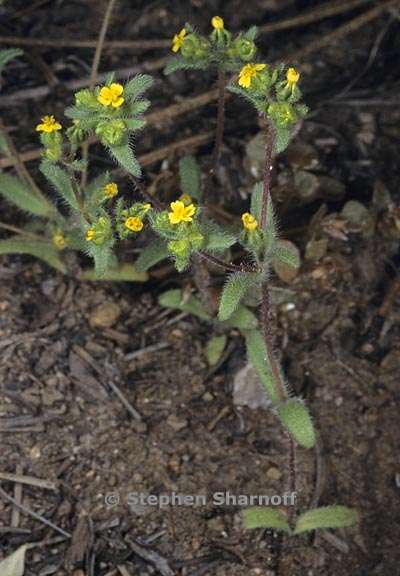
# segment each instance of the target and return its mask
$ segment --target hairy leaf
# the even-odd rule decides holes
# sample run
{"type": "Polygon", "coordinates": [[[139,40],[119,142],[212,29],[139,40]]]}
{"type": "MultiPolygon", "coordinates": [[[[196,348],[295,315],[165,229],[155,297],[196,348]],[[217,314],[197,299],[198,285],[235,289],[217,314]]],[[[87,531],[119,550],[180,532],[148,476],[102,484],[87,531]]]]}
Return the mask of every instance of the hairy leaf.
{"type": "Polygon", "coordinates": [[[126,263],[116,268],[111,268],[107,270],[101,275],[99,276],[95,269],[88,269],[83,271],[81,275],[81,279],[92,281],[105,281],[128,282],[144,282],[148,280],[148,273],[138,271],[132,264],[126,263]]]}
{"type": "Polygon", "coordinates": [[[132,149],[128,144],[124,144],[126,145],[114,146],[108,148],[111,154],[117,162],[131,174],[137,177],[141,177],[141,168],[134,154],[132,149]]]}
{"type": "Polygon", "coordinates": [[[33,256],[44,261],[49,265],[62,273],[66,273],[66,268],[59,256],[59,252],[55,249],[53,245],[47,242],[36,241],[29,239],[23,239],[18,236],[7,239],[0,240],[0,255],[11,254],[23,254],[33,256]]]}
{"type": "Polygon", "coordinates": [[[36,216],[47,217],[51,210],[51,206],[45,200],[38,197],[26,184],[22,183],[19,179],[12,176],[7,173],[0,173],[0,194],[8,201],[14,204],[19,208],[36,216]]]}
{"type": "Polygon", "coordinates": [[[221,335],[219,336],[215,336],[208,341],[206,348],[206,355],[209,365],[213,366],[217,365],[224,351],[226,345],[227,339],[227,335],[221,335]]]}
{"type": "Polygon", "coordinates": [[[244,305],[240,304],[237,309],[229,318],[225,323],[229,326],[236,328],[243,332],[256,329],[258,326],[258,321],[256,315],[244,305]]]}
{"type": "Polygon", "coordinates": [[[141,119],[133,118],[128,119],[124,120],[126,126],[128,130],[135,131],[137,131],[143,129],[146,124],[146,121],[141,119]]]}
{"type": "Polygon", "coordinates": [[[297,270],[300,266],[301,263],[299,251],[295,245],[288,241],[280,240],[274,245],[273,260],[281,262],[288,266],[297,270]]]}
{"type": "Polygon", "coordinates": [[[127,82],[124,87],[124,96],[127,101],[133,101],[139,97],[150,88],[153,84],[153,79],[150,75],[144,74],[138,74],[127,82]]]}
{"type": "Polygon", "coordinates": [[[201,175],[199,166],[196,160],[193,156],[185,156],[180,160],[179,165],[180,184],[182,192],[200,201],[201,199],[201,175]]]}
{"type": "Polygon", "coordinates": [[[55,164],[47,160],[43,160],[40,165],[40,170],[55,188],[63,200],[74,210],[79,211],[79,206],[72,186],[71,179],[64,170],[55,164]]]}
{"type": "Polygon", "coordinates": [[[154,265],[161,261],[169,256],[169,254],[166,243],[161,239],[157,239],[152,241],[149,245],[143,248],[135,264],[137,270],[145,272],[154,265]]]}
{"type": "Polygon", "coordinates": [[[359,519],[357,512],[347,507],[339,505],[332,505],[313,509],[301,514],[297,521],[294,533],[299,534],[307,531],[319,529],[340,528],[350,527],[356,524],[359,519]]]}
{"type": "Polygon", "coordinates": [[[267,352],[264,340],[259,330],[250,330],[245,334],[247,353],[249,358],[269,396],[273,403],[277,403],[279,400],[279,395],[276,389],[275,384],[269,364],[268,359],[267,352]]]}
{"type": "Polygon", "coordinates": [[[281,511],[275,508],[261,507],[252,507],[254,508],[249,508],[242,511],[242,515],[245,528],[249,529],[260,528],[267,528],[284,531],[285,532],[290,533],[290,528],[287,520],[281,511]]]}
{"type": "Polygon", "coordinates": [[[11,49],[6,49],[0,50],[0,74],[7,63],[14,59],[23,54],[23,50],[16,48],[9,48],[11,49]]]}
{"type": "Polygon", "coordinates": [[[160,305],[168,308],[172,308],[193,314],[203,320],[211,320],[211,316],[207,313],[199,299],[192,295],[188,296],[182,294],[181,290],[177,289],[172,289],[160,295],[159,300],[160,305]]]}
{"type": "Polygon", "coordinates": [[[301,399],[295,398],[291,398],[278,406],[277,411],[282,423],[288,430],[299,445],[305,448],[312,448],[315,443],[315,433],[313,424],[308,410],[301,399]]]}
{"type": "Polygon", "coordinates": [[[232,275],[225,284],[220,301],[218,317],[220,321],[224,321],[228,319],[237,308],[239,305],[241,300],[244,296],[251,285],[257,282],[257,275],[245,272],[237,272],[232,275]]]}

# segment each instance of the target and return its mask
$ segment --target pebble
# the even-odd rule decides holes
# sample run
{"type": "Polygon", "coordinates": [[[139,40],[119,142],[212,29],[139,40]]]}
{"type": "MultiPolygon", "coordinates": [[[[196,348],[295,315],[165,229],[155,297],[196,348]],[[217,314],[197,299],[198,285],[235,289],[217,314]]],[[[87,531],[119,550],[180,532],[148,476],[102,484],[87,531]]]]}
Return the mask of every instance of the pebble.
{"type": "Polygon", "coordinates": [[[89,319],[89,323],[92,328],[111,328],[118,320],[120,316],[121,312],[120,308],[116,303],[111,302],[101,304],[94,309],[90,315],[89,319]]]}
{"type": "Polygon", "coordinates": [[[188,425],[188,420],[183,418],[181,418],[174,414],[171,414],[167,419],[167,423],[171,428],[177,432],[187,427],[188,425]]]}
{"type": "Polygon", "coordinates": [[[282,476],[282,472],[277,468],[276,467],[272,467],[267,470],[266,475],[269,479],[274,480],[280,480],[282,476]]]}

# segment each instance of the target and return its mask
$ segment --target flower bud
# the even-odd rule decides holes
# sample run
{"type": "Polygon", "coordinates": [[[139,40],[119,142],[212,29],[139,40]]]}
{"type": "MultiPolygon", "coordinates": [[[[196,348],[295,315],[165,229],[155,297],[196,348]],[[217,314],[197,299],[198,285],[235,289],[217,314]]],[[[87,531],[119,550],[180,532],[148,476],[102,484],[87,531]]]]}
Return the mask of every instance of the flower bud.
{"type": "Polygon", "coordinates": [[[114,146],[119,145],[122,141],[127,131],[126,126],[123,120],[119,119],[110,120],[99,122],[95,130],[96,133],[99,137],[103,145],[114,146]]]}
{"type": "Polygon", "coordinates": [[[186,36],[184,43],[182,45],[181,50],[182,56],[186,59],[194,62],[204,60],[207,58],[210,49],[210,45],[207,39],[193,33],[186,36]]]}
{"type": "Polygon", "coordinates": [[[233,43],[233,51],[235,56],[240,58],[243,62],[248,62],[253,60],[256,52],[256,46],[254,42],[246,39],[240,35],[233,43]]]}

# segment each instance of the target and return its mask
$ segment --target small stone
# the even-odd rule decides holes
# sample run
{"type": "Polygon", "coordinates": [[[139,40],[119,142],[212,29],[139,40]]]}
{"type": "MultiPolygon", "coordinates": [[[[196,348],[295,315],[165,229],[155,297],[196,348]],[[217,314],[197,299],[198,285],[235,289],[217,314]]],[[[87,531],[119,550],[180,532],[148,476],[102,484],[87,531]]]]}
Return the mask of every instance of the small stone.
{"type": "Polygon", "coordinates": [[[183,418],[181,418],[174,414],[171,414],[167,419],[167,423],[171,428],[177,432],[187,427],[188,425],[188,420],[183,418]]]}
{"type": "Polygon", "coordinates": [[[282,472],[277,468],[276,467],[272,467],[267,470],[266,475],[269,479],[274,480],[280,480],[282,476],[282,472]]]}
{"type": "Polygon", "coordinates": [[[121,310],[119,306],[112,302],[104,303],[96,307],[92,312],[89,319],[89,323],[92,328],[110,328],[116,323],[120,316],[121,310]]]}
{"type": "Polygon", "coordinates": [[[211,518],[207,523],[207,525],[208,529],[219,532],[222,532],[225,528],[223,520],[219,517],[214,517],[216,518],[211,518]]]}
{"type": "Polygon", "coordinates": [[[235,374],[233,384],[233,401],[236,406],[247,406],[252,409],[256,409],[260,407],[264,408],[268,408],[271,403],[267,395],[255,370],[249,362],[235,374]]]}

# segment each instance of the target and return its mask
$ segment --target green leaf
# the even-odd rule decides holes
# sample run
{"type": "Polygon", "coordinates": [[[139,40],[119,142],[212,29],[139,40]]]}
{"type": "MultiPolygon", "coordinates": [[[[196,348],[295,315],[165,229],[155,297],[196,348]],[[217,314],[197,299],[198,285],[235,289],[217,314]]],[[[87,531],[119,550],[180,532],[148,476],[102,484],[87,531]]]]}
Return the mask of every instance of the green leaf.
{"type": "Polygon", "coordinates": [[[143,248],[135,264],[137,270],[145,272],[150,268],[162,260],[168,257],[169,254],[166,243],[161,239],[157,239],[152,241],[149,245],[143,248]]]}
{"type": "Polygon", "coordinates": [[[14,59],[23,54],[23,50],[16,48],[12,48],[10,49],[6,49],[0,50],[0,74],[7,63],[14,59]]]}
{"type": "Polygon", "coordinates": [[[79,211],[79,206],[72,185],[71,179],[64,170],[55,164],[47,160],[43,160],[40,165],[40,170],[55,188],[63,200],[74,210],[79,211]]]}
{"type": "Polygon", "coordinates": [[[359,520],[357,512],[345,506],[337,505],[322,507],[310,510],[304,513],[298,518],[294,532],[296,535],[310,530],[334,528],[341,528],[350,527],[356,524],[359,520]]]}
{"type": "Polygon", "coordinates": [[[276,389],[274,379],[269,365],[267,352],[264,340],[259,330],[250,330],[245,334],[247,353],[249,358],[269,396],[273,403],[277,403],[279,401],[280,397],[276,389]]]}
{"type": "Polygon", "coordinates": [[[227,335],[219,335],[221,336],[216,336],[210,339],[206,347],[206,355],[209,365],[213,366],[217,365],[224,351],[226,345],[227,339],[227,335]]]}
{"type": "Polygon", "coordinates": [[[256,315],[244,305],[240,304],[237,309],[224,324],[240,330],[241,331],[255,330],[258,326],[258,321],[256,315]]]}
{"type": "Polygon", "coordinates": [[[180,185],[182,192],[200,201],[201,199],[201,175],[199,166],[196,160],[193,156],[184,156],[179,163],[179,167],[180,185]]]}
{"type": "MultiPolygon", "coordinates": [[[[263,185],[263,181],[256,183],[253,187],[251,198],[251,205],[250,212],[257,220],[260,224],[262,208],[263,185]]],[[[277,236],[277,232],[274,213],[272,200],[270,195],[268,199],[267,212],[266,225],[265,229],[267,233],[270,240],[274,240],[277,236]]]]}
{"type": "Polygon", "coordinates": [[[132,264],[126,263],[116,268],[112,268],[105,271],[102,275],[98,275],[95,269],[87,269],[82,272],[81,277],[83,280],[96,281],[105,281],[128,282],[146,282],[148,279],[148,275],[144,272],[139,272],[132,264]]]}
{"type": "Polygon", "coordinates": [[[283,531],[290,534],[290,528],[287,520],[281,511],[275,508],[259,507],[252,507],[254,508],[249,508],[242,511],[242,515],[245,528],[249,529],[260,528],[268,528],[283,531]]]}
{"type": "Polygon", "coordinates": [[[36,216],[47,217],[51,210],[50,204],[38,197],[27,185],[22,183],[19,179],[12,176],[7,173],[0,173],[0,194],[8,201],[14,204],[19,208],[36,216]]]}
{"type": "Polygon", "coordinates": [[[206,238],[206,244],[204,250],[212,252],[220,252],[226,250],[236,243],[237,240],[235,235],[227,230],[225,230],[213,222],[207,222],[206,224],[202,224],[202,232],[206,238]]]}
{"type": "Polygon", "coordinates": [[[12,237],[12,238],[0,240],[0,255],[11,254],[24,254],[33,256],[44,261],[49,265],[62,273],[66,273],[66,267],[59,257],[59,253],[53,246],[53,245],[47,242],[35,241],[31,239],[23,239],[20,237],[12,237]]]}
{"type": "Polygon", "coordinates": [[[252,41],[254,42],[256,38],[258,33],[258,29],[257,26],[251,26],[244,34],[244,36],[247,40],[252,41]]]}
{"type": "Polygon", "coordinates": [[[115,268],[116,259],[112,249],[114,241],[114,239],[107,243],[100,246],[97,246],[93,244],[90,244],[87,251],[90,256],[94,259],[95,271],[97,278],[104,277],[109,270],[115,268]]]}
{"type": "Polygon", "coordinates": [[[207,313],[199,299],[192,295],[187,296],[182,294],[181,290],[177,289],[172,289],[160,295],[159,300],[160,305],[164,307],[176,309],[193,314],[203,320],[212,320],[211,316],[207,313]]]}
{"type": "Polygon", "coordinates": [[[275,261],[281,262],[286,265],[297,270],[300,268],[301,262],[299,251],[296,246],[292,243],[288,241],[283,240],[279,240],[274,246],[273,255],[273,265],[275,261]]]}
{"type": "Polygon", "coordinates": [[[133,131],[138,131],[142,129],[143,129],[146,124],[146,121],[141,119],[133,118],[128,119],[124,120],[126,126],[128,130],[133,131]]]}
{"type": "Polygon", "coordinates": [[[313,424],[308,410],[301,399],[295,398],[290,398],[289,400],[279,405],[277,409],[278,415],[282,423],[287,429],[299,445],[305,448],[312,448],[315,443],[315,433],[313,424]]]}
{"type": "Polygon", "coordinates": [[[241,300],[245,295],[248,289],[258,280],[258,276],[255,274],[244,272],[237,272],[232,275],[225,284],[220,301],[218,317],[220,321],[224,321],[228,319],[237,308],[239,305],[241,300]]]}
{"type": "Polygon", "coordinates": [[[141,177],[141,168],[129,144],[124,145],[109,147],[109,150],[111,154],[120,165],[133,175],[137,177],[141,177]]]}
{"type": "Polygon", "coordinates": [[[127,82],[124,87],[124,96],[127,101],[131,101],[135,100],[139,97],[150,88],[153,84],[153,79],[150,75],[144,74],[138,74],[127,82]]]}
{"type": "Polygon", "coordinates": [[[292,132],[289,128],[276,126],[276,137],[275,146],[277,154],[282,152],[286,149],[289,144],[292,137],[292,132]]]}

